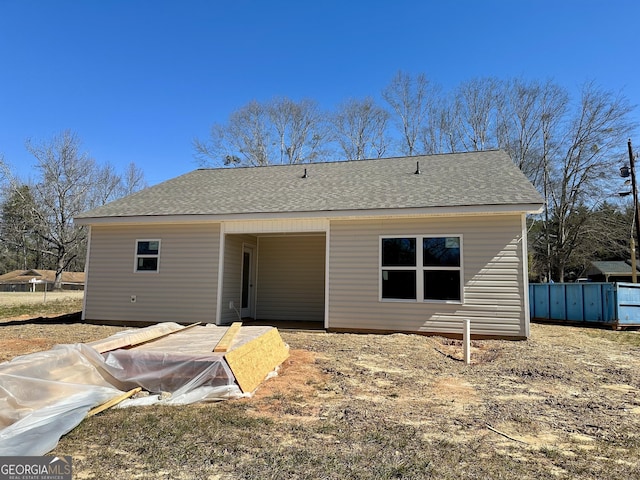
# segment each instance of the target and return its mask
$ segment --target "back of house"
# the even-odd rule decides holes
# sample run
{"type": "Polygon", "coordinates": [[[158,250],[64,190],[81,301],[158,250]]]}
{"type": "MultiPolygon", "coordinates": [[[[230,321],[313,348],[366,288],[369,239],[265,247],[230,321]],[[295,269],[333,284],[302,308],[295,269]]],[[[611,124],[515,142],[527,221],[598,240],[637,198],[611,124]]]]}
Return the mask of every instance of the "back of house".
{"type": "Polygon", "coordinates": [[[75,222],[90,227],[84,319],[107,322],[209,322],[221,325],[242,319],[287,323],[293,326],[315,326],[334,331],[384,332],[413,332],[429,334],[460,334],[463,320],[470,319],[472,334],[477,337],[525,338],[529,335],[526,214],[541,210],[542,198],[504,151],[494,151],[294,165],[196,170],[80,215],[75,222]]]}

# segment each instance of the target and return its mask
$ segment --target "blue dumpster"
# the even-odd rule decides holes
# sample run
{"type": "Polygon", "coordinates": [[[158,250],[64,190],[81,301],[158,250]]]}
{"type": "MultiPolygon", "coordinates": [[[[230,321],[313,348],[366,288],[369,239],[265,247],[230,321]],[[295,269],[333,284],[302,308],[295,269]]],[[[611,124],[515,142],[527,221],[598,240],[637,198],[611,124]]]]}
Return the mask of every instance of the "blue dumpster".
{"type": "Polygon", "coordinates": [[[561,323],[596,324],[611,325],[615,327],[623,327],[640,326],[640,284],[622,283],[571,283],[529,284],[530,308],[530,315],[532,320],[552,321],[561,323]]]}

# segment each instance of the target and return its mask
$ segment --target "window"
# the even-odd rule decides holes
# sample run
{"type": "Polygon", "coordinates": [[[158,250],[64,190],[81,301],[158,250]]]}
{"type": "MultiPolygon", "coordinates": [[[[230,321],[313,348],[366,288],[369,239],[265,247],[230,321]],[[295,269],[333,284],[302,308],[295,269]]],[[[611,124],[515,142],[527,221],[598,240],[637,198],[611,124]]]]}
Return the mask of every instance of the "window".
{"type": "Polygon", "coordinates": [[[461,270],[460,237],[424,237],[423,242],[423,278],[424,300],[444,300],[461,301],[461,270]]]}
{"type": "Polygon", "coordinates": [[[413,236],[409,237],[381,237],[381,299],[386,300],[445,301],[461,302],[462,298],[461,236],[413,236]]]}
{"type": "Polygon", "coordinates": [[[135,272],[158,272],[159,266],[160,240],[136,240],[135,272]]]}
{"type": "Polygon", "coordinates": [[[416,275],[417,271],[416,266],[416,238],[384,238],[382,241],[382,298],[407,299],[416,299],[416,275]]]}

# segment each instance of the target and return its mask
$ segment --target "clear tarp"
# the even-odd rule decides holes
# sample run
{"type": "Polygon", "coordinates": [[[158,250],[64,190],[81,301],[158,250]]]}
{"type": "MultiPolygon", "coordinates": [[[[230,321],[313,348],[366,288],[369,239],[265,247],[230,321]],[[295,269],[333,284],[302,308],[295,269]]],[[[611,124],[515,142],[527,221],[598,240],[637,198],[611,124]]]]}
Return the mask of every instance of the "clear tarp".
{"type": "MultiPolygon", "coordinates": [[[[211,351],[226,329],[211,325],[194,327],[129,349],[121,349],[99,354],[95,348],[111,340],[129,335],[137,336],[154,327],[170,333],[180,329],[178,324],[161,324],[156,326],[119,333],[102,341],[89,344],[59,345],[51,350],[22,356],[0,365],[0,456],[18,455],[23,456],[42,455],[54,448],[60,437],[80,423],[90,409],[139,386],[151,394],[146,397],[125,400],[119,406],[146,405],[157,403],[180,404],[236,398],[244,396],[222,354],[211,351]]],[[[260,335],[272,327],[243,327],[233,346],[238,346],[260,335]]]]}
{"type": "Polygon", "coordinates": [[[102,356],[89,347],[81,345],[62,345],[48,351],[22,356],[0,365],[0,456],[21,456],[42,455],[55,447],[59,438],[80,423],[92,407],[101,404],[122,393],[114,384],[103,377],[100,369],[95,367],[103,362],[102,356]]]}

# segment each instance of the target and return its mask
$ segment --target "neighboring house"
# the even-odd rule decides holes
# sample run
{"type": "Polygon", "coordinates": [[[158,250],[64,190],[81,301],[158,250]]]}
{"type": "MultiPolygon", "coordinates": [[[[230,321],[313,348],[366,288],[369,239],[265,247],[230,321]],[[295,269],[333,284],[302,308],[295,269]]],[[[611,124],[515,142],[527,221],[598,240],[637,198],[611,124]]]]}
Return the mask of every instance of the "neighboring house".
{"type": "MultiPolygon", "coordinates": [[[[28,270],[18,270],[12,271],[0,276],[0,291],[7,292],[25,292],[42,291],[46,288],[47,291],[52,291],[55,278],[55,271],[51,270],[42,270],[30,269],[28,270]]],[[[85,272],[63,272],[62,277],[62,288],[68,290],[81,290],[84,288],[85,272]]]]}
{"type": "Polygon", "coordinates": [[[90,226],[84,318],[88,320],[160,322],[164,321],[228,323],[246,317],[269,321],[318,322],[321,327],[335,331],[459,334],[464,319],[470,319],[473,336],[525,338],[529,335],[526,214],[542,209],[542,197],[503,151],[480,152],[313,164],[196,170],[77,216],[76,223],[90,226]]]}
{"type": "MultiPolygon", "coordinates": [[[[593,282],[632,282],[632,268],[629,261],[592,261],[591,266],[587,271],[587,278],[593,282]]],[[[640,272],[636,266],[637,276],[640,279],[640,272]]]]}

